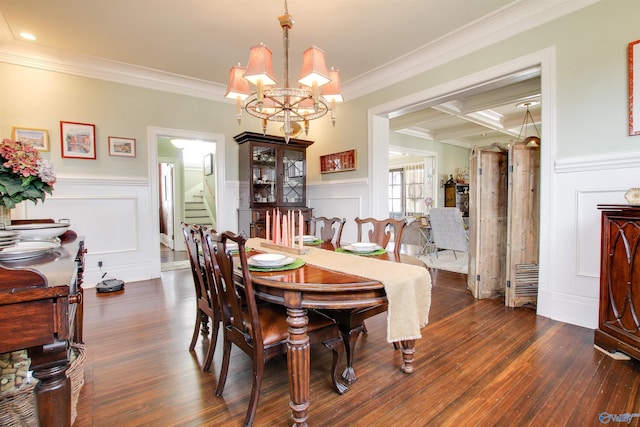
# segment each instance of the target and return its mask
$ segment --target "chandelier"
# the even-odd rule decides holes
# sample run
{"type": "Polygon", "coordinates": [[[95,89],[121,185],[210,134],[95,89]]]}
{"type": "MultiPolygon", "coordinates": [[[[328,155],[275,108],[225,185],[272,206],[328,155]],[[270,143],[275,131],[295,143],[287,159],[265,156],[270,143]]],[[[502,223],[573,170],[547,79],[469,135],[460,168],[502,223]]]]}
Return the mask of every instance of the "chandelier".
{"type": "Polygon", "coordinates": [[[517,108],[526,108],[526,110],[522,125],[518,137],[517,142],[521,142],[528,146],[540,146],[540,134],[537,127],[534,119],[530,112],[529,107],[534,106],[539,104],[539,101],[528,101],[516,105],[517,108]],[[536,136],[532,136],[526,137],[528,125],[532,125],[535,131],[536,136]]]}
{"type": "Polygon", "coordinates": [[[262,120],[263,133],[266,133],[268,120],[283,123],[281,130],[287,143],[291,137],[296,137],[302,130],[300,123],[304,124],[305,135],[309,130],[309,121],[323,117],[330,110],[333,125],[335,126],[335,103],[343,101],[340,85],[340,75],[338,70],[332,69],[327,71],[324,52],[315,45],[304,51],[302,69],[298,82],[300,87],[290,87],[289,76],[289,31],[293,25],[292,17],[288,13],[287,0],[284,1],[285,10],[284,15],[277,17],[283,32],[284,62],[284,87],[273,87],[277,84],[274,77],[271,50],[262,43],[251,48],[248,64],[246,69],[239,64],[231,68],[226,98],[236,99],[237,106],[236,119],[241,123],[243,109],[250,115],[262,120]],[[249,82],[255,86],[255,91],[251,92],[249,82]]]}

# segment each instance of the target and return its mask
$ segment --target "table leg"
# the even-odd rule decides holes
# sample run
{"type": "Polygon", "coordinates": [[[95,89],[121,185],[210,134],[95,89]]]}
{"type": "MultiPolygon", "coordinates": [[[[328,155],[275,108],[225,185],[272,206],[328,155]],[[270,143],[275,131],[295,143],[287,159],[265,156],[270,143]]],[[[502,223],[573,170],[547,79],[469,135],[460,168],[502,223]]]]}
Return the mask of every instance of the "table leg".
{"type": "Polygon", "coordinates": [[[401,349],[403,362],[401,369],[404,373],[411,374],[414,370],[413,364],[415,349],[415,340],[404,340],[400,342],[402,347],[401,349]]]}
{"type": "Polygon", "coordinates": [[[39,424],[43,426],[71,426],[71,382],[65,373],[69,366],[65,342],[59,342],[48,346],[32,348],[27,351],[32,361],[33,376],[40,381],[35,388],[35,394],[39,424]]]}
{"type": "Polygon", "coordinates": [[[345,350],[347,362],[346,367],[342,374],[342,379],[348,384],[354,384],[357,378],[353,366],[353,360],[355,352],[355,346],[358,338],[363,329],[362,325],[359,326],[346,332],[341,330],[342,337],[345,344],[345,350]]]}
{"type": "Polygon", "coordinates": [[[294,422],[294,426],[307,427],[307,412],[309,404],[310,384],[310,348],[309,339],[307,333],[308,319],[306,309],[296,308],[287,308],[288,315],[287,319],[289,334],[287,349],[287,358],[289,377],[290,399],[290,405],[294,422]]]}

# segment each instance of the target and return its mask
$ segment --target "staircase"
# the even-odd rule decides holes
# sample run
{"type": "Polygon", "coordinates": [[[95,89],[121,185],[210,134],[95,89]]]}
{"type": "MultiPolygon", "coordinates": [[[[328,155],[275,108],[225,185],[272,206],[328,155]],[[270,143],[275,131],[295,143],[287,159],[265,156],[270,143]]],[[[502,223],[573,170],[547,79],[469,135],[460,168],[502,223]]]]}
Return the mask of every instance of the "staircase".
{"type": "Polygon", "coordinates": [[[184,222],[188,224],[194,224],[203,225],[209,228],[213,228],[211,219],[208,215],[204,204],[202,195],[194,195],[193,200],[189,201],[185,201],[185,215],[184,222]]]}

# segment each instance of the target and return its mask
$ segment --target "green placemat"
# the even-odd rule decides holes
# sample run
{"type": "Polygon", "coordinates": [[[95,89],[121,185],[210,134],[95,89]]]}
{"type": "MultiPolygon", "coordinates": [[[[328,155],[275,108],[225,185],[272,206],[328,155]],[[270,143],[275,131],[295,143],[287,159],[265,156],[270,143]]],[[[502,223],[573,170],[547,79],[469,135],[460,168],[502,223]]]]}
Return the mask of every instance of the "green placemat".
{"type": "Polygon", "coordinates": [[[275,267],[271,268],[267,267],[261,267],[249,266],[250,271],[260,272],[283,271],[296,269],[302,267],[305,263],[305,261],[297,257],[294,262],[290,264],[280,267],[275,267]]]}
{"type": "Polygon", "coordinates": [[[324,240],[317,239],[316,240],[309,242],[303,242],[304,245],[318,245],[324,242],[322,241],[324,240]]]}
{"type": "MultiPolygon", "coordinates": [[[[237,249],[233,250],[232,250],[229,252],[233,255],[238,254],[239,252],[239,250],[237,249]]],[[[253,250],[252,248],[246,247],[245,248],[245,252],[247,253],[253,250]]]]}
{"type": "Polygon", "coordinates": [[[337,252],[346,253],[356,255],[367,256],[371,256],[385,254],[386,250],[383,248],[376,250],[372,252],[365,253],[353,252],[347,250],[343,248],[338,248],[334,251],[337,252]]]}

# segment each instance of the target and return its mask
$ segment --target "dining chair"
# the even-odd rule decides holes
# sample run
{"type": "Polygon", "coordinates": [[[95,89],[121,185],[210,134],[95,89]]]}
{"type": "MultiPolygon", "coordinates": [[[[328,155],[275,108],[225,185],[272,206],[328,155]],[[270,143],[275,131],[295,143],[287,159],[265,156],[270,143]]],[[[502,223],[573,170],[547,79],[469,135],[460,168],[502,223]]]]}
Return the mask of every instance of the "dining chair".
{"type": "Polygon", "coordinates": [[[402,233],[407,221],[390,218],[380,220],[372,218],[368,218],[362,219],[356,216],[355,221],[357,225],[357,237],[358,241],[363,241],[363,236],[367,230],[367,240],[386,248],[393,235],[394,241],[393,254],[400,255],[402,233]]]}
{"type": "MultiPolygon", "coordinates": [[[[252,426],[257,409],[265,362],[275,357],[286,354],[288,335],[287,312],[285,306],[269,303],[257,305],[245,249],[246,235],[227,232],[217,234],[211,231],[205,231],[205,268],[215,275],[215,284],[220,302],[223,321],[223,359],[215,395],[221,396],[225,387],[230,361],[231,347],[235,345],[249,356],[253,363],[253,380],[249,404],[243,426],[252,426]],[[237,267],[240,274],[244,298],[239,297],[240,287],[235,276],[233,254],[227,250],[227,242],[235,242],[238,248],[237,267]]],[[[339,381],[338,366],[344,350],[342,339],[336,323],[328,317],[316,312],[308,311],[308,335],[310,344],[320,342],[333,351],[331,378],[333,386],[340,395],[349,389],[339,381]]]]}
{"type": "Polygon", "coordinates": [[[327,243],[333,242],[335,236],[335,243],[336,247],[339,247],[343,230],[346,220],[336,217],[329,218],[322,216],[311,218],[311,233],[327,243]]]}
{"type": "Polygon", "coordinates": [[[222,319],[215,290],[207,276],[200,258],[200,254],[203,248],[203,227],[182,223],[182,231],[184,236],[195,288],[196,302],[196,320],[189,350],[193,351],[197,342],[199,333],[209,341],[205,358],[202,369],[206,371],[210,368],[215,350],[219,328],[222,319]],[[210,337],[209,322],[211,320],[212,330],[210,337]]]}

